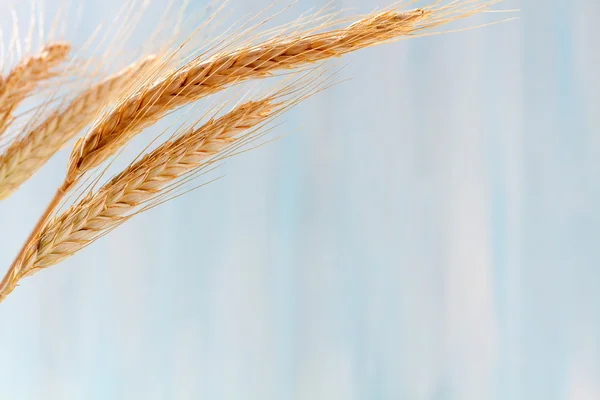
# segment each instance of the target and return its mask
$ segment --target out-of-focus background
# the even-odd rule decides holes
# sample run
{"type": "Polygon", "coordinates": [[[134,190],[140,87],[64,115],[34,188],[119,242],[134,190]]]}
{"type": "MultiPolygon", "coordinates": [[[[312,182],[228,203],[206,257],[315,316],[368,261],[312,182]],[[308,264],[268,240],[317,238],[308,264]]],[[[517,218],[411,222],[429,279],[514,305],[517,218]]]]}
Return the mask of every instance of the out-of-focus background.
{"type": "MultiPolygon", "coordinates": [[[[520,8],[519,20],[462,32],[409,40],[361,51],[345,57],[341,78],[354,78],[313,97],[287,114],[273,135],[293,134],[226,162],[224,179],[137,217],[62,264],[27,279],[0,307],[0,399],[280,399],[583,400],[600,399],[600,148],[599,3],[595,0],[506,0],[498,9],[520,8]]],[[[64,151],[9,199],[0,204],[0,263],[7,267],[62,176],[67,155],[64,151]]],[[[66,37],[80,43],[98,22],[117,13],[121,0],[86,0],[77,26],[66,37]]],[[[235,19],[263,10],[272,0],[230,0],[228,16],[235,19]]],[[[389,5],[385,0],[337,0],[332,4],[349,15],[389,5]]],[[[327,1],[301,1],[277,19],[284,22],[327,1]]],[[[479,15],[453,27],[473,26],[514,16],[510,14],[479,15]]],[[[203,1],[191,0],[190,7],[200,15],[207,7],[203,1]]],[[[155,1],[150,15],[160,15],[162,2],[155,1]]],[[[133,36],[130,48],[135,49],[142,37],[133,36]]],[[[46,0],[48,10],[60,3],[46,0]]]]}

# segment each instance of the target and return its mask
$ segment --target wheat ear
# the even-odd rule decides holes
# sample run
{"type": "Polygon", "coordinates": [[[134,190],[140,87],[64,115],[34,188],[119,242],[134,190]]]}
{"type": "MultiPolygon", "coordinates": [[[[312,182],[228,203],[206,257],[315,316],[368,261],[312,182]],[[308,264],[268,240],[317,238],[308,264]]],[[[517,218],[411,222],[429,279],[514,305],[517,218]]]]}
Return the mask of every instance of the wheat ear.
{"type": "Polygon", "coordinates": [[[46,44],[39,54],[28,57],[22,61],[6,75],[0,87],[0,136],[5,131],[12,121],[12,112],[28,95],[41,81],[46,80],[56,75],[56,72],[52,70],[66,59],[70,50],[70,44],[63,42],[57,42],[46,44]]]}
{"type": "Polygon", "coordinates": [[[366,47],[413,34],[423,29],[444,23],[463,15],[447,17],[451,10],[447,6],[436,9],[424,9],[405,12],[387,11],[370,15],[344,28],[313,34],[302,33],[275,38],[259,44],[246,46],[234,51],[222,52],[205,61],[194,60],[179,70],[167,75],[157,82],[125,100],[76,143],[68,164],[67,181],[74,181],[87,171],[101,164],[136,134],[162,117],[170,110],[197,100],[212,93],[219,91],[232,84],[250,79],[265,77],[277,70],[291,69],[339,56],[366,47]]]}
{"type": "Polygon", "coordinates": [[[0,301],[14,289],[21,278],[58,263],[70,256],[128,219],[166,191],[171,188],[173,183],[204,165],[210,157],[227,148],[237,141],[247,137],[241,135],[258,127],[269,120],[285,107],[284,103],[276,103],[273,96],[257,101],[249,101],[237,107],[220,118],[210,120],[198,128],[194,128],[166,142],[127,168],[108,182],[95,193],[89,194],[53,219],[48,220],[34,240],[27,247],[21,259],[13,265],[0,285],[0,301]]]}
{"type": "Polygon", "coordinates": [[[143,60],[128,67],[116,74],[89,88],[74,99],[62,110],[56,110],[41,123],[19,138],[13,141],[4,153],[0,157],[0,199],[6,198],[28,179],[47,161],[80,131],[97,117],[101,110],[125,92],[135,81],[136,76],[143,76],[155,60],[156,56],[149,56],[143,60]]]}

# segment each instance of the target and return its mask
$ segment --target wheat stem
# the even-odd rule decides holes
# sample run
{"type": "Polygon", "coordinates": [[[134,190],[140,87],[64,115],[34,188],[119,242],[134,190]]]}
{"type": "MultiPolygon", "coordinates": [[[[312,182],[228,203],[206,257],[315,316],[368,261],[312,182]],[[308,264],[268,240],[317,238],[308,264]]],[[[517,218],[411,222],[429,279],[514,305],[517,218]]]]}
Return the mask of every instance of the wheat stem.
{"type": "MultiPolygon", "coordinates": [[[[58,188],[50,202],[48,204],[26,241],[27,244],[34,243],[37,238],[37,236],[43,227],[48,218],[62,200],[68,189],[67,185],[63,184],[58,188]]],[[[14,281],[14,277],[11,271],[19,270],[19,265],[18,265],[21,255],[24,254],[25,248],[22,248],[19,256],[14,260],[9,269],[9,270],[0,283],[0,303],[4,298],[5,296],[13,290],[16,285],[17,281],[14,281]],[[5,292],[6,290],[6,294],[2,294],[5,292]]]]}

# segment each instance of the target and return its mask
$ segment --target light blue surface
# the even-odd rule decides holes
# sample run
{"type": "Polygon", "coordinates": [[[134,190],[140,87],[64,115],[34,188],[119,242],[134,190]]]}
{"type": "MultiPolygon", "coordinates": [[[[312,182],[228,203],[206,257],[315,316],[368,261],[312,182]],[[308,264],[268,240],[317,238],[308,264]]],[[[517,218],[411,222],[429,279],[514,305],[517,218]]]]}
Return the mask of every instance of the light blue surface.
{"type": "MultiPolygon", "coordinates": [[[[136,218],[61,265],[27,279],[0,307],[0,399],[269,399],[600,400],[600,140],[599,134],[600,60],[597,0],[506,1],[500,8],[521,8],[519,20],[471,31],[400,42],[348,55],[342,77],[354,78],[312,98],[287,114],[275,134],[295,133],[226,162],[224,179],[136,218]]],[[[12,197],[0,204],[0,263],[7,266],[60,179],[67,155],[63,152],[12,197]]],[[[117,9],[118,0],[89,1],[82,18],[91,26],[117,9]]],[[[264,9],[271,1],[230,0],[232,18],[264,9]]],[[[389,3],[358,0],[334,2],[336,7],[366,12],[389,3]]],[[[282,16],[282,22],[324,1],[301,1],[282,16]]],[[[493,14],[469,19],[470,26],[509,16],[493,14]]]]}

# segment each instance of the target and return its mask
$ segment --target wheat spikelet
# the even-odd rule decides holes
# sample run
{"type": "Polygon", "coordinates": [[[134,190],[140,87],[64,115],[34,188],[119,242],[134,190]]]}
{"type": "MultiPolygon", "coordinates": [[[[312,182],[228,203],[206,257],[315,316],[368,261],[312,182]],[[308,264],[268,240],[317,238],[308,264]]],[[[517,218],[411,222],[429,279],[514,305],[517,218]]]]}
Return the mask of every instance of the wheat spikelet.
{"type": "Polygon", "coordinates": [[[0,300],[14,289],[19,279],[32,273],[60,262],[122,223],[162,193],[170,184],[206,163],[207,159],[226,148],[239,139],[242,132],[251,130],[267,121],[284,108],[284,103],[276,103],[271,95],[263,100],[246,102],[220,118],[210,120],[198,128],[193,128],[173,139],[166,142],[127,168],[108,182],[95,193],[91,193],[59,215],[46,223],[35,240],[28,246],[21,259],[9,272],[0,286],[0,300]]]}
{"type": "Polygon", "coordinates": [[[48,79],[52,77],[57,73],[52,70],[65,60],[70,50],[70,44],[63,42],[54,42],[46,45],[38,55],[28,57],[20,62],[17,66],[8,73],[0,86],[0,136],[12,122],[12,111],[19,105],[36,86],[40,82],[48,79]]]}
{"type": "Polygon", "coordinates": [[[450,12],[447,6],[435,10],[423,9],[405,12],[386,11],[368,16],[344,28],[316,34],[297,34],[281,38],[275,38],[257,45],[246,46],[234,51],[220,53],[205,61],[194,60],[179,70],[170,74],[125,100],[95,126],[89,134],[79,140],[72,152],[68,166],[67,181],[73,181],[89,170],[101,164],[133,136],[162,117],[166,112],[221,90],[229,85],[249,79],[265,77],[277,70],[292,69],[345,54],[359,49],[401,37],[411,35],[418,31],[458,18],[442,18],[450,12]]]}
{"type": "Polygon", "coordinates": [[[4,154],[0,155],[0,199],[6,198],[37,171],[48,159],[58,151],[72,138],[95,118],[102,109],[113,101],[132,85],[138,75],[144,76],[144,71],[148,69],[155,59],[154,55],[128,67],[116,74],[89,88],[74,99],[62,110],[55,111],[40,124],[18,139],[12,142],[4,154]]]}

